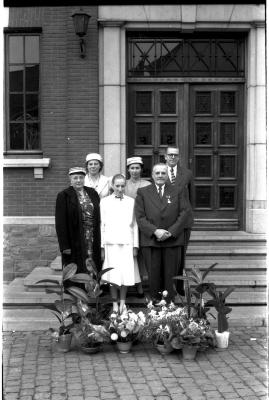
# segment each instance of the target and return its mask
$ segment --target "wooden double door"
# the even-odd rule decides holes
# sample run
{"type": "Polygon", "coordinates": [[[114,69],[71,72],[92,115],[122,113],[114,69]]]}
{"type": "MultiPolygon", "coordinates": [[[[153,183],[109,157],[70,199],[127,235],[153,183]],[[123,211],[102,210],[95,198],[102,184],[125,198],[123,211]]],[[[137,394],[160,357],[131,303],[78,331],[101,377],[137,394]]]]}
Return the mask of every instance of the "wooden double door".
{"type": "Polygon", "coordinates": [[[128,156],[138,155],[143,157],[144,165],[144,176],[150,179],[152,166],[159,161],[164,161],[164,155],[167,146],[176,146],[180,148],[182,163],[192,170],[194,178],[192,202],[195,218],[195,227],[199,229],[242,229],[243,201],[243,139],[243,86],[239,84],[202,84],[178,83],[169,84],[128,84],[128,129],[127,152],[128,156]]]}

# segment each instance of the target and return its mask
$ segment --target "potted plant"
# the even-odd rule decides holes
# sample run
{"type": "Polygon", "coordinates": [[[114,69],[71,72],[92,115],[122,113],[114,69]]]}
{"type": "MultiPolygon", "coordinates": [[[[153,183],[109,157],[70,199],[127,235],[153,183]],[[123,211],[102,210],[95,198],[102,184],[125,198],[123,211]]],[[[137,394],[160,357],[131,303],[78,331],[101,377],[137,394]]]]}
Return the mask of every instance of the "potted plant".
{"type": "MultiPolygon", "coordinates": [[[[215,332],[216,336],[217,348],[228,348],[229,338],[230,333],[228,330],[228,320],[227,315],[232,311],[231,307],[227,306],[226,302],[226,298],[233,292],[235,288],[231,287],[227,288],[224,292],[217,289],[214,284],[207,290],[212,299],[208,300],[206,304],[207,307],[215,307],[217,314],[217,329],[215,332]]],[[[211,314],[214,318],[216,317],[211,314]]]]}
{"type": "Polygon", "coordinates": [[[77,265],[72,263],[65,266],[62,272],[62,279],[57,280],[55,279],[46,279],[40,280],[35,283],[45,283],[50,284],[50,287],[46,287],[46,293],[55,293],[59,295],[59,299],[55,300],[53,305],[46,305],[45,307],[51,310],[59,322],[59,328],[56,330],[50,327],[49,331],[54,339],[55,338],[58,346],[57,347],[59,351],[65,352],[70,351],[72,335],[71,330],[76,322],[77,317],[76,308],[74,308],[78,298],[82,298],[87,301],[87,297],[83,290],[77,287],[72,287],[65,289],[64,282],[76,275],[77,265]],[[69,295],[65,292],[69,292],[69,295]]]}
{"type": "Polygon", "coordinates": [[[110,334],[111,340],[116,342],[118,348],[120,353],[128,353],[132,346],[133,341],[138,338],[143,326],[145,322],[145,317],[142,311],[135,313],[131,310],[126,308],[122,314],[116,313],[112,313],[109,319],[109,323],[108,327],[110,334]]]}

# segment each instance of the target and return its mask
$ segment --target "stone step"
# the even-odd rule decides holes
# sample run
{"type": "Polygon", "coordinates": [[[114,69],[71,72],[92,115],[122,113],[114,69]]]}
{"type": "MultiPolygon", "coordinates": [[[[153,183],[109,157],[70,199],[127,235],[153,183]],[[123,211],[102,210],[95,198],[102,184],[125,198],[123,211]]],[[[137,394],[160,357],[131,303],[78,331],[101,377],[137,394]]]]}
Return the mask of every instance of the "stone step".
{"type": "MultiPolygon", "coordinates": [[[[17,278],[9,285],[5,286],[4,295],[4,307],[18,307],[30,305],[35,306],[46,304],[51,304],[54,300],[58,298],[56,294],[50,294],[46,293],[43,289],[39,291],[25,291],[24,283],[22,278],[17,278]]],[[[235,291],[231,293],[227,300],[227,303],[232,304],[266,304],[267,300],[266,291],[266,287],[261,287],[251,288],[245,287],[247,288],[236,288],[235,291]]],[[[129,299],[132,303],[143,304],[143,300],[139,301],[140,299],[135,298],[129,299]]],[[[109,296],[101,298],[102,302],[110,301],[109,296]]],[[[221,285],[219,289],[222,289],[221,285]]],[[[229,286],[227,284],[225,287],[229,286]]],[[[91,301],[94,303],[94,300],[91,301]]]]}
{"type": "Polygon", "coordinates": [[[214,271],[218,270],[229,271],[243,271],[248,271],[246,272],[255,271],[266,271],[267,267],[267,263],[266,259],[257,260],[253,259],[254,260],[248,259],[244,260],[238,259],[233,259],[232,261],[229,259],[224,259],[220,258],[217,260],[202,259],[198,260],[197,259],[193,259],[187,255],[186,260],[186,268],[189,268],[195,265],[199,266],[201,270],[205,270],[207,268],[215,262],[219,263],[215,266],[214,271]]]}
{"type": "Polygon", "coordinates": [[[248,246],[246,245],[238,247],[237,245],[219,245],[213,244],[209,246],[199,245],[201,246],[195,245],[189,245],[187,249],[187,255],[196,255],[194,256],[200,255],[204,256],[211,255],[223,255],[227,257],[232,255],[233,256],[249,257],[250,255],[253,256],[253,255],[258,257],[262,256],[266,256],[266,246],[248,246]]]}
{"type": "Polygon", "coordinates": [[[261,243],[266,243],[267,238],[266,234],[255,234],[249,233],[242,231],[192,231],[191,233],[190,242],[202,241],[203,242],[238,242],[242,243],[246,242],[261,243]]]}
{"type": "MultiPolygon", "coordinates": [[[[56,319],[49,310],[43,309],[3,309],[3,331],[25,331],[46,330],[51,327],[56,329],[59,327],[56,319]]],[[[229,316],[229,327],[240,327],[244,326],[248,327],[255,326],[253,327],[266,326],[267,318],[267,310],[265,306],[235,306],[229,316]]],[[[216,327],[216,320],[208,315],[210,322],[213,327],[216,327]]],[[[215,311],[211,313],[215,316],[215,311]]]]}
{"type": "MultiPolygon", "coordinates": [[[[232,285],[239,286],[248,286],[252,287],[261,286],[266,286],[266,272],[253,273],[251,274],[247,272],[237,271],[233,271],[232,274],[223,273],[223,271],[214,271],[213,269],[207,277],[206,282],[212,282],[221,287],[226,286],[232,285]]],[[[52,279],[61,280],[61,270],[57,274],[54,270],[53,273],[50,268],[46,267],[36,267],[23,281],[26,291],[38,291],[46,289],[44,288],[50,286],[54,284],[46,283],[41,283],[37,284],[38,281],[44,279],[52,279]]]]}

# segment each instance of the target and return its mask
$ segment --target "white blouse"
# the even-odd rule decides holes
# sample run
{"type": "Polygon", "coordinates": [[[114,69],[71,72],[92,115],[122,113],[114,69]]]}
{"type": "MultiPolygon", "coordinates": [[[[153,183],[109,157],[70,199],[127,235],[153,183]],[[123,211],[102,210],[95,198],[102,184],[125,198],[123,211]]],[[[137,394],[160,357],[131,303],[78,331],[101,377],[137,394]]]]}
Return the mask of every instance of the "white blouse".
{"type": "Polygon", "coordinates": [[[96,190],[100,198],[101,198],[105,197],[109,195],[109,191],[111,187],[111,178],[105,176],[101,174],[97,180],[92,180],[90,175],[88,173],[85,177],[85,181],[84,185],[88,187],[90,187],[96,190]]]}
{"type": "Polygon", "coordinates": [[[104,244],[128,244],[134,247],[139,247],[138,228],[134,212],[134,206],[135,202],[134,199],[124,195],[122,199],[116,198],[114,194],[111,195],[100,200],[101,224],[101,247],[104,247],[104,244]]]}

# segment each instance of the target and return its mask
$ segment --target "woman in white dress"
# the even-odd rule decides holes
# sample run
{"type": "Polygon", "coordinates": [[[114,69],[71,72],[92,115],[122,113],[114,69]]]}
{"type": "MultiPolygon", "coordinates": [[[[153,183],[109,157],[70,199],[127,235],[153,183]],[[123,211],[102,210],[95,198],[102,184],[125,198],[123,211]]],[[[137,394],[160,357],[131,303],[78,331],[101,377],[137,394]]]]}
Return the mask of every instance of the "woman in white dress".
{"type": "MultiPolygon", "coordinates": [[[[125,194],[135,199],[137,195],[137,189],[150,185],[151,183],[150,181],[141,178],[143,163],[142,158],[138,156],[135,156],[127,159],[127,168],[131,178],[126,181],[125,194]]],[[[139,250],[137,259],[138,259],[139,270],[142,280],[146,279],[147,273],[144,264],[141,252],[139,250]]],[[[144,293],[143,289],[142,282],[141,282],[136,285],[137,291],[137,297],[142,298],[144,297],[144,293]]]]}
{"type": "Polygon", "coordinates": [[[126,294],[128,286],[132,286],[141,281],[140,279],[136,256],[138,251],[138,228],[135,217],[134,210],[134,199],[125,195],[124,192],[126,181],[125,177],[121,174],[117,174],[112,179],[112,187],[114,191],[111,196],[103,198],[100,203],[101,219],[101,257],[104,261],[103,265],[103,269],[110,268],[114,268],[102,275],[102,280],[110,283],[110,289],[113,305],[113,311],[122,313],[125,307],[126,294]]]}
{"type": "Polygon", "coordinates": [[[95,189],[99,195],[100,199],[109,195],[111,190],[111,178],[104,176],[101,172],[103,168],[103,160],[100,154],[96,153],[89,153],[86,157],[86,168],[87,174],[85,178],[85,186],[90,187],[95,189]]]}

